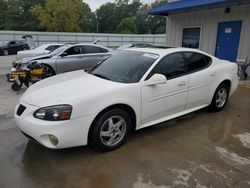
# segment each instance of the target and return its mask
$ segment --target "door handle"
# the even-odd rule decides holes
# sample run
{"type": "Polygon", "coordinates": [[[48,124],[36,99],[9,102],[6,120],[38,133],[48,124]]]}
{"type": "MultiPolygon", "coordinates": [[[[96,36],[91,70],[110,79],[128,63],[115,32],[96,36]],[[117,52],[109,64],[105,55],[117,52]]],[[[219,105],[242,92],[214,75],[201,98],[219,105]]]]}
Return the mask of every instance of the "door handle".
{"type": "Polygon", "coordinates": [[[178,85],[176,86],[182,87],[186,85],[186,82],[185,81],[178,83],[178,85]]]}
{"type": "Polygon", "coordinates": [[[209,75],[213,76],[216,76],[216,72],[213,72],[209,75]]]}

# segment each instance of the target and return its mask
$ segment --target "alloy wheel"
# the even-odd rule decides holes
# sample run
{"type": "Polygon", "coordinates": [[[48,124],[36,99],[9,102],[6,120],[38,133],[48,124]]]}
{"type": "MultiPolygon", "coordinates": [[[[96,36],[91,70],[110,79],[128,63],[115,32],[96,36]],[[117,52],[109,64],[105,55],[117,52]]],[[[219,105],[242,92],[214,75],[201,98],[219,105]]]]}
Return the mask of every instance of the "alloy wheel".
{"type": "Polygon", "coordinates": [[[227,98],[227,90],[225,88],[221,88],[218,92],[216,96],[216,101],[215,99],[216,105],[218,108],[222,108],[226,102],[227,98]]]}
{"type": "Polygon", "coordinates": [[[124,118],[120,116],[114,116],[110,117],[102,124],[100,134],[100,138],[102,143],[107,146],[111,147],[117,144],[122,141],[126,133],[127,127],[127,126],[126,122],[124,118]]]}
{"type": "Polygon", "coordinates": [[[9,50],[4,49],[3,52],[4,55],[7,56],[9,54],[8,51],[9,50]]]}

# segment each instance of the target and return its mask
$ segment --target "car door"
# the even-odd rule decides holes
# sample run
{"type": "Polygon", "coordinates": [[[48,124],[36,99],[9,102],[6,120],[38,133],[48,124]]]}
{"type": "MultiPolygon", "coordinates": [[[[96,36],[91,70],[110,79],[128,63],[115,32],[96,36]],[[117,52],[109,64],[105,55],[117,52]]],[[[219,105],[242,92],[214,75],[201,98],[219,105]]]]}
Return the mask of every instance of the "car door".
{"type": "Polygon", "coordinates": [[[213,68],[214,67],[210,67],[212,60],[211,58],[203,54],[198,53],[194,52],[185,52],[184,54],[186,58],[187,63],[188,79],[189,84],[187,109],[198,107],[209,104],[211,101],[212,89],[212,85],[216,79],[217,73],[213,68]]]}
{"type": "Polygon", "coordinates": [[[10,41],[8,44],[8,52],[11,54],[18,52],[17,51],[16,47],[17,48],[16,46],[16,42],[14,41],[10,41]]]}
{"type": "Polygon", "coordinates": [[[164,84],[155,85],[151,86],[142,86],[142,122],[148,122],[169,116],[174,114],[185,110],[187,102],[188,80],[188,75],[186,75],[186,69],[184,55],[181,53],[173,53],[165,57],[160,61],[149,75],[146,80],[156,73],[165,75],[168,81],[164,84]]]}
{"type": "Polygon", "coordinates": [[[24,42],[20,41],[16,41],[16,52],[15,53],[19,52],[17,51],[28,50],[28,47],[24,42]]]}
{"type": "Polygon", "coordinates": [[[57,71],[58,73],[62,73],[72,71],[78,70],[82,69],[82,63],[83,54],[81,48],[82,46],[80,45],[75,46],[71,47],[64,51],[61,55],[56,58],[56,65],[57,71]]]}
{"type": "Polygon", "coordinates": [[[99,47],[100,46],[88,45],[84,45],[84,57],[82,63],[83,69],[89,69],[97,65],[97,63],[102,61],[108,58],[113,54],[107,52],[110,52],[107,49],[99,47]]]}

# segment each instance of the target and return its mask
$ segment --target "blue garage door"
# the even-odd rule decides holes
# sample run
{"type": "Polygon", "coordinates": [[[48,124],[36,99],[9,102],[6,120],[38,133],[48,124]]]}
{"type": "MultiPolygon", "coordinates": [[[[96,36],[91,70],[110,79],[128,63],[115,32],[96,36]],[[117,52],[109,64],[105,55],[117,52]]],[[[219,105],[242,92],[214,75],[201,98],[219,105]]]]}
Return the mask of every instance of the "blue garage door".
{"type": "Polygon", "coordinates": [[[235,21],[231,22],[225,22],[219,23],[217,37],[216,51],[215,54],[218,58],[235,62],[237,58],[239,43],[240,39],[240,35],[241,31],[242,21],[235,21]]]}

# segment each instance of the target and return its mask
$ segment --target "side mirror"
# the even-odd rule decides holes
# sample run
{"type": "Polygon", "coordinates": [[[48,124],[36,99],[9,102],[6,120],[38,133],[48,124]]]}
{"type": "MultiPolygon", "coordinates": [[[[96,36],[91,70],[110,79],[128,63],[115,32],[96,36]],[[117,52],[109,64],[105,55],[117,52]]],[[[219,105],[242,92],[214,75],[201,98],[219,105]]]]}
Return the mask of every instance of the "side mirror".
{"type": "Polygon", "coordinates": [[[150,80],[144,81],[143,85],[146,86],[151,86],[161,84],[165,84],[167,81],[166,77],[164,75],[160,74],[155,74],[149,79],[150,80]]]}
{"type": "Polygon", "coordinates": [[[68,53],[66,52],[64,52],[59,56],[63,57],[68,56],[68,53]]]}

